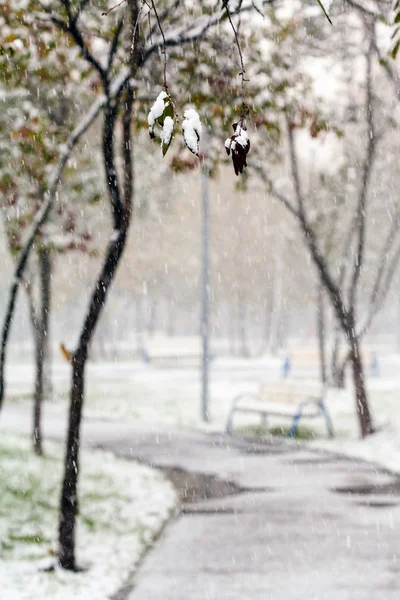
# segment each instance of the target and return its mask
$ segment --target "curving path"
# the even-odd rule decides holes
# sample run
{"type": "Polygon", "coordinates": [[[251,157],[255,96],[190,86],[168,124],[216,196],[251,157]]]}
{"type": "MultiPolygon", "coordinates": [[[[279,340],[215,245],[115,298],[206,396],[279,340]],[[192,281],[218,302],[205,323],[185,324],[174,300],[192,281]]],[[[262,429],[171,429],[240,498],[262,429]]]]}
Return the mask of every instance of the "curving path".
{"type": "MultiPolygon", "coordinates": [[[[181,490],[183,501],[181,514],[171,522],[139,568],[134,580],[115,596],[117,600],[398,600],[400,596],[400,478],[369,463],[309,450],[306,446],[289,441],[255,442],[182,430],[154,431],[141,424],[87,421],[84,428],[84,439],[87,444],[104,447],[126,458],[138,459],[166,471],[181,490]]],[[[0,428],[23,432],[29,427],[29,420],[19,407],[9,406],[0,417],[0,428]]],[[[47,410],[45,428],[49,436],[60,438],[65,431],[65,422],[47,410]]]]}

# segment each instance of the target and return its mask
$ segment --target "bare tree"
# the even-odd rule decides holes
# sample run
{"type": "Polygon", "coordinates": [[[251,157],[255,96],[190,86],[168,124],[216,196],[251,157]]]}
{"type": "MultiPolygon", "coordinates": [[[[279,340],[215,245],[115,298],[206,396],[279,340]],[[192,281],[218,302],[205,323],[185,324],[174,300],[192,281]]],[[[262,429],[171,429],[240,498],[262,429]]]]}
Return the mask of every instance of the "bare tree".
{"type": "Polygon", "coordinates": [[[370,210],[368,199],[371,180],[379,138],[377,134],[373,107],[375,102],[372,86],[372,64],[373,46],[369,37],[369,48],[365,58],[366,69],[364,110],[366,125],[366,151],[361,167],[361,175],[354,209],[348,229],[344,236],[343,249],[338,269],[332,264],[328,253],[313,224],[313,214],[306,202],[299,170],[296,143],[296,123],[288,113],[286,119],[290,169],[293,192],[293,198],[278,191],[264,171],[262,176],[273,196],[281,202],[296,219],[313,262],[318,272],[321,283],[329,298],[338,323],[347,343],[347,358],[351,364],[355,391],[357,412],[362,437],[372,433],[374,429],[366,392],[363,367],[360,351],[360,342],[385,298],[399,259],[398,213],[396,215],[379,252],[375,279],[373,283],[365,318],[361,319],[358,314],[358,294],[368,247],[366,231],[370,210]],[[336,277],[332,267],[339,272],[336,277]]]}

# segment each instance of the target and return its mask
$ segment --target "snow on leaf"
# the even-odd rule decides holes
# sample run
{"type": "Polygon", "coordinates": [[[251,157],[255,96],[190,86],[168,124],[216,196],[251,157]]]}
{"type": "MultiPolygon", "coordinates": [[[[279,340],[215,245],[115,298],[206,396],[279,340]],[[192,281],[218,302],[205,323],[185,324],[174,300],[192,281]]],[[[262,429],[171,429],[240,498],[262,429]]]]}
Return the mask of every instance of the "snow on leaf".
{"type": "Polygon", "coordinates": [[[148,115],[149,132],[151,139],[155,139],[156,137],[154,130],[156,124],[158,124],[162,129],[160,136],[163,157],[167,152],[173,137],[173,133],[175,116],[174,107],[172,99],[165,91],[162,91],[157,98],[152,107],[148,115]]]}
{"type": "Polygon", "coordinates": [[[191,152],[197,156],[199,155],[199,143],[202,127],[199,116],[196,110],[192,109],[187,109],[184,114],[185,118],[182,124],[183,135],[184,141],[186,145],[191,152]]]}
{"type": "Polygon", "coordinates": [[[148,117],[148,121],[150,137],[154,137],[154,127],[157,122],[163,128],[165,118],[169,115],[172,119],[174,116],[174,112],[172,100],[170,96],[164,91],[161,91],[153,105],[150,110],[148,117]]]}
{"type": "Polygon", "coordinates": [[[161,144],[163,156],[164,156],[168,150],[172,140],[173,136],[174,124],[174,119],[169,116],[165,116],[163,128],[161,134],[161,144]]]}
{"type": "Polygon", "coordinates": [[[148,123],[150,128],[153,128],[156,121],[160,118],[164,111],[165,107],[165,100],[168,96],[165,91],[162,91],[157,98],[150,110],[148,117],[148,123]]]}

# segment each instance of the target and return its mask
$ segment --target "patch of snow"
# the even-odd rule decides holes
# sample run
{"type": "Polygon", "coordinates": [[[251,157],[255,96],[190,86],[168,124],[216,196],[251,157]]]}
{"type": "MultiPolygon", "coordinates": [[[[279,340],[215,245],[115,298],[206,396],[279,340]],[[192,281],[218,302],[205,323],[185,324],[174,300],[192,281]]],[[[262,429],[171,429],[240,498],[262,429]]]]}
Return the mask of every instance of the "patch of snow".
{"type": "Polygon", "coordinates": [[[248,141],[249,139],[247,133],[244,129],[240,129],[240,133],[238,135],[237,133],[236,142],[239,143],[242,147],[246,147],[248,145],[248,141]]]}
{"type": "Polygon", "coordinates": [[[202,127],[199,116],[196,110],[192,109],[187,109],[184,114],[185,118],[182,125],[184,141],[187,146],[192,153],[198,156],[199,150],[199,143],[202,127]]]}
{"type": "Polygon", "coordinates": [[[174,123],[173,119],[169,116],[167,116],[164,121],[163,129],[161,135],[161,145],[165,144],[166,146],[170,143],[173,132],[174,127],[174,123]]]}
{"type": "Polygon", "coordinates": [[[118,241],[121,231],[116,229],[114,230],[113,230],[110,236],[110,240],[111,242],[115,242],[118,241]]]}
{"type": "Polygon", "coordinates": [[[171,484],[157,472],[136,463],[120,460],[105,452],[82,452],[82,468],[80,490],[80,511],[77,534],[77,557],[79,566],[87,567],[86,571],[74,574],[58,568],[51,574],[38,570],[54,562],[60,483],[62,471],[62,446],[46,443],[47,456],[41,459],[33,455],[28,438],[19,438],[2,432],[0,443],[0,495],[2,510],[0,517],[0,538],[2,542],[0,550],[0,583],[2,600],[108,600],[126,581],[132,569],[176,505],[176,495],[171,484]]]}
{"type": "Polygon", "coordinates": [[[157,119],[160,118],[163,113],[165,108],[168,104],[168,101],[166,104],[165,100],[168,96],[165,91],[161,91],[153,105],[150,110],[148,117],[148,124],[150,129],[152,129],[157,119]]]}

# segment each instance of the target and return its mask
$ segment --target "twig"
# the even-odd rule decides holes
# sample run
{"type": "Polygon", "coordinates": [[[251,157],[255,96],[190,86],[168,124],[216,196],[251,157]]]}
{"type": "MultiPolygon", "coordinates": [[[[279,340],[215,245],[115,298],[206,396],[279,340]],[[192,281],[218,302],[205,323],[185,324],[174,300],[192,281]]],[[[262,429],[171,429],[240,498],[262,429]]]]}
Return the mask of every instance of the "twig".
{"type": "MultiPolygon", "coordinates": [[[[224,8],[210,16],[204,15],[178,28],[169,30],[165,37],[166,43],[166,47],[176,47],[188,43],[192,43],[202,38],[209,29],[221,22],[226,14],[226,10],[224,8]]],[[[138,66],[145,64],[151,54],[157,51],[164,44],[163,40],[156,40],[148,45],[149,35],[147,35],[146,44],[143,48],[140,54],[138,66]]],[[[253,5],[250,0],[244,5],[232,11],[232,15],[240,14],[254,10],[253,5]]],[[[264,4],[270,4],[272,0],[262,0],[264,4]]]]}
{"type": "Polygon", "coordinates": [[[317,0],[317,1],[325,16],[330,24],[332,25],[332,22],[327,11],[324,6],[321,0],[317,0]]]}
{"type": "Polygon", "coordinates": [[[157,22],[163,41],[163,48],[162,53],[164,56],[164,76],[163,74],[164,80],[163,85],[164,89],[167,93],[168,89],[167,80],[167,64],[166,39],[164,33],[158,13],[155,5],[154,0],[151,0],[151,4],[156,18],[157,22]]]}
{"type": "Polygon", "coordinates": [[[133,65],[135,52],[135,48],[136,34],[139,23],[141,19],[141,15],[143,8],[145,4],[148,6],[146,2],[146,0],[142,0],[142,1],[133,29],[132,34],[132,38],[130,52],[130,59],[131,69],[133,69],[133,65]]]}
{"type": "Polygon", "coordinates": [[[107,11],[102,13],[102,16],[107,16],[115,9],[119,7],[127,1],[125,0],[121,0],[121,1],[112,7],[107,11]]]}
{"type": "Polygon", "coordinates": [[[241,72],[238,74],[241,78],[241,91],[242,103],[241,118],[244,119],[248,113],[248,109],[244,101],[245,93],[245,82],[250,81],[245,78],[246,73],[244,61],[239,38],[238,31],[235,27],[233,22],[231,16],[228,4],[229,0],[223,0],[223,6],[226,11],[228,19],[235,37],[235,42],[238,50],[241,68],[241,72]]]}
{"type": "Polygon", "coordinates": [[[252,0],[252,4],[257,13],[259,13],[264,19],[265,17],[265,16],[262,11],[258,8],[254,1],[255,0],[252,0]]]}

